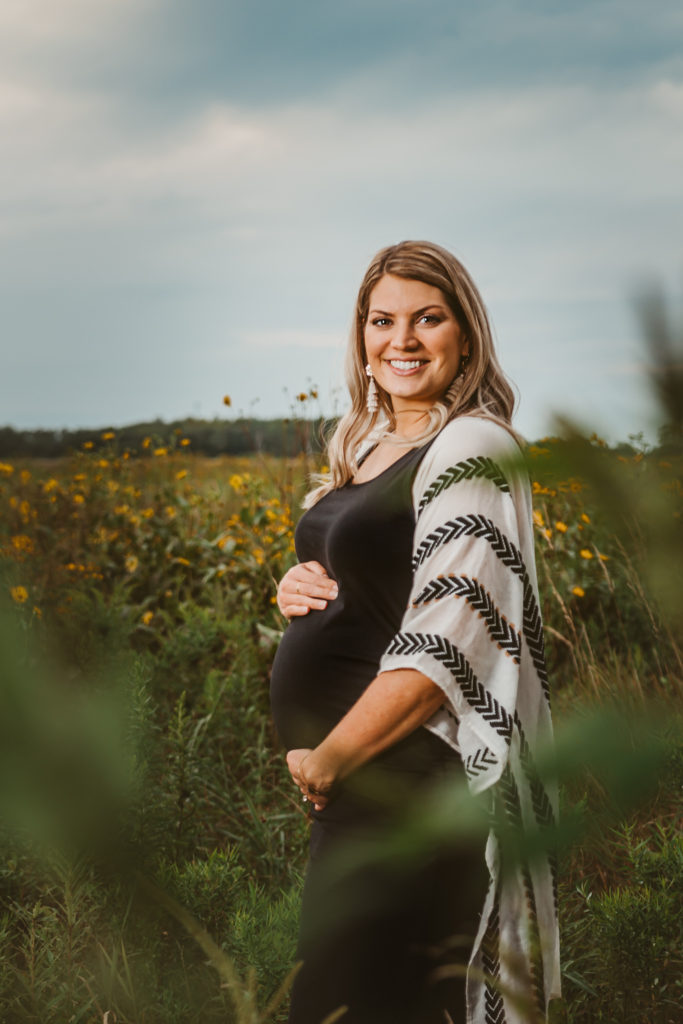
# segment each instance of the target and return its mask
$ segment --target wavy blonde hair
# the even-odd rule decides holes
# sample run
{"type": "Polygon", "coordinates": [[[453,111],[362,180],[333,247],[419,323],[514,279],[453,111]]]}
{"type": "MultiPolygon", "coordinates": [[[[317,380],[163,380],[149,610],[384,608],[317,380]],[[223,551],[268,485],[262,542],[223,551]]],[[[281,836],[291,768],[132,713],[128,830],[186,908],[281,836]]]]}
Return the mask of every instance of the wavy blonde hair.
{"type": "Polygon", "coordinates": [[[310,507],[326,494],[350,481],[356,472],[359,448],[370,436],[408,447],[415,447],[431,440],[451,419],[461,415],[478,415],[494,420],[513,432],[510,425],[515,402],[514,393],[497,360],[488,315],[479,291],[464,266],[449,252],[436,244],[424,241],[404,241],[379,251],[371,262],[361,284],[356,302],[354,320],[346,355],[346,378],[352,406],[339,421],[327,445],[329,473],[315,478],[316,485],[305,498],[304,505],[310,507]],[[377,384],[378,408],[374,414],[367,410],[368,379],[365,372],[367,360],[364,341],[364,333],[371,292],[382,277],[388,274],[423,282],[440,290],[458,322],[464,341],[469,341],[469,361],[457,394],[453,396],[447,393],[430,408],[425,431],[414,437],[399,440],[393,433],[396,423],[390,396],[377,384]]]}

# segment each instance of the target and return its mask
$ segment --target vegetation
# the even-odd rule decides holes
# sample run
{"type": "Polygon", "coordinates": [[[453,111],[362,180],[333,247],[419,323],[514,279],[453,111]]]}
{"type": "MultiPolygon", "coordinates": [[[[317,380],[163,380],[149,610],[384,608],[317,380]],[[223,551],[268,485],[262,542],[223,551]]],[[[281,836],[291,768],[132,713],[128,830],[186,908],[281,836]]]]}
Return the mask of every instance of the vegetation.
{"type": "MultiPolygon", "coordinates": [[[[267,714],[268,669],[283,622],[275,605],[275,584],[293,559],[293,530],[312,457],[307,447],[297,458],[201,458],[183,436],[141,438],[137,458],[112,430],[58,462],[0,462],[2,630],[0,655],[0,1019],[21,1022],[52,1020],[141,1024],[277,1021],[284,1019],[283,990],[292,964],[307,828],[267,714]]],[[[564,813],[561,902],[567,1020],[573,1024],[669,1024],[681,1007],[683,852],[677,830],[683,769],[679,726],[681,596],[674,577],[681,560],[682,459],[676,443],[658,452],[636,440],[614,452],[599,439],[548,440],[531,447],[538,564],[553,686],[564,813]]]]}

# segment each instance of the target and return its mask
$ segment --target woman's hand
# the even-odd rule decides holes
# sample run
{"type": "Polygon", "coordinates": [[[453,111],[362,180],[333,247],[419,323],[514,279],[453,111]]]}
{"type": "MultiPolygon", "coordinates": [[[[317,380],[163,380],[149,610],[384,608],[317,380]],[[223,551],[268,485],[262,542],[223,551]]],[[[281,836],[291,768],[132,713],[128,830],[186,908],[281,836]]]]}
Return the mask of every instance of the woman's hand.
{"type": "Polygon", "coordinates": [[[311,801],[315,810],[320,812],[329,802],[330,792],[334,784],[334,775],[320,761],[316,756],[316,751],[310,749],[302,748],[291,750],[287,753],[287,764],[293,779],[303,795],[304,801],[311,801]]]}
{"type": "Polygon", "coordinates": [[[338,591],[337,583],[329,577],[323,566],[315,560],[294,565],[285,575],[278,586],[277,601],[279,609],[286,618],[306,615],[312,609],[322,610],[327,607],[327,602],[337,597],[338,591]]]}

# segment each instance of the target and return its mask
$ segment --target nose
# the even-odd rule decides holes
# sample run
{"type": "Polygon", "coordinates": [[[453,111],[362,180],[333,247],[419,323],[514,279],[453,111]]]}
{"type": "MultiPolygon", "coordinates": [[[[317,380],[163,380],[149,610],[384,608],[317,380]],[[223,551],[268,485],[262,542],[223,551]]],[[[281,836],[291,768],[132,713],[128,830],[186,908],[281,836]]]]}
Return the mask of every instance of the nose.
{"type": "Polygon", "coordinates": [[[395,326],[392,339],[394,347],[405,350],[413,350],[419,345],[419,341],[415,334],[413,321],[411,320],[397,320],[395,326]]]}

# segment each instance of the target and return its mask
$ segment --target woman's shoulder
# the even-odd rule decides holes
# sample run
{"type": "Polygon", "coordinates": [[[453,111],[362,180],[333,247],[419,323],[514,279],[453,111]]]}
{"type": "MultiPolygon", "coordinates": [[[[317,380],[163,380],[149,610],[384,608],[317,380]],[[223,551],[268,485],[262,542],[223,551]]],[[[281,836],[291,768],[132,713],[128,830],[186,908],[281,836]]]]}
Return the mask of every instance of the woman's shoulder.
{"type": "Polygon", "coordinates": [[[446,462],[450,465],[455,461],[471,458],[484,458],[508,460],[520,458],[522,448],[513,433],[500,423],[486,417],[463,415],[449,421],[434,440],[427,454],[427,462],[436,463],[446,462]]]}

